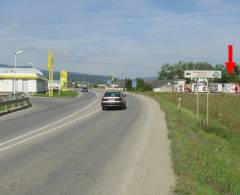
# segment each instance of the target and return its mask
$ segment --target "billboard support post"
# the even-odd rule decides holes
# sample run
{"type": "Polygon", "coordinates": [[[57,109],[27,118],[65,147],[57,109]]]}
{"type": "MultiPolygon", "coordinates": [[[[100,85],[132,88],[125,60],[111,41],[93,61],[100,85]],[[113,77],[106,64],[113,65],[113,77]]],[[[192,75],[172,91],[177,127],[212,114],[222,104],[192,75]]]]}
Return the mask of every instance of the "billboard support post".
{"type": "Polygon", "coordinates": [[[208,129],[209,121],[209,82],[207,78],[207,113],[206,126],[208,129]]]}
{"type": "Polygon", "coordinates": [[[211,79],[222,78],[222,72],[220,71],[214,71],[196,70],[188,70],[184,71],[184,78],[187,78],[196,79],[197,81],[196,91],[197,95],[197,111],[196,115],[197,121],[197,125],[199,125],[199,79],[206,79],[207,85],[207,95],[206,116],[206,126],[208,129],[209,123],[209,95],[210,91],[209,84],[209,80],[207,79],[211,79]]]}
{"type": "Polygon", "coordinates": [[[199,125],[199,79],[197,79],[197,84],[196,88],[197,96],[197,114],[196,112],[197,120],[197,125],[199,125]]]}

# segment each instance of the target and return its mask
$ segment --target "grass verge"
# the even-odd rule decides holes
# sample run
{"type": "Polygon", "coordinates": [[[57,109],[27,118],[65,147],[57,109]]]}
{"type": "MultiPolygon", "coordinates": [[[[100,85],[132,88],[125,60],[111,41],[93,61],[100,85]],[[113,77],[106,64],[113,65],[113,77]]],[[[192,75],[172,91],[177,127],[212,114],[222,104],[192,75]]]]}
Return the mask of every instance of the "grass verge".
{"type": "Polygon", "coordinates": [[[5,107],[4,106],[0,106],[0,112],[3,111],[5,111],[5,107]]]}
{"type": "Polygon", "coordinates": [[[167,124],[170,131],[169,136],[171,140],[172,158],[175,172],[177,176],[177,182],[175,192],[180,195],[195,194],[207,195],[218,194],[240,195],[240,138],[239,133],[240,129],[236,129],[239,125],[239,120],[234,122],[234,124],[228,124],[231,120],[235,120],[239,116],[239,112],[235,113],[236,106],[240,106],[236,103],[239,99],[235,99],[234,108],[230,108],[232,99],[230,96],[228,97],[219,96],[219,101],[212,100],[210,105],[213,109],[221,102],[228,105],[214,110],[211,115],[212,119],[209,129],[207,131],[196,126],[194,110],[196,102],[194,95],[170,94],[158,94],[150,92],[144,93],[144,94],[151,97],[159,102],[163,110],[165,111],[167,124]],[[177,112],[176,100],[179,95],[182,96],[183,104],[183,108],[181,112],[177,112]],[[229,116],[226,120],[222,120],[222,116],[226,114],[231,114],[234,119],[229,116]],[[216,114],[222,111],[221,115],[216,114]]]}
{"type": "MultiPolygon", "coordinates": [[[[78,93],[76,90],[65,90],[67,91],[63,91],[59,94],[58,92],[54,92],[53,97],[53,98],[56,97],[75,97],[79,94],[78,93]]],[[[44,93],[37,93],[35,94],[34,95],[34,96],[41,97],[49,97],[48,94],[44,93]]]]}

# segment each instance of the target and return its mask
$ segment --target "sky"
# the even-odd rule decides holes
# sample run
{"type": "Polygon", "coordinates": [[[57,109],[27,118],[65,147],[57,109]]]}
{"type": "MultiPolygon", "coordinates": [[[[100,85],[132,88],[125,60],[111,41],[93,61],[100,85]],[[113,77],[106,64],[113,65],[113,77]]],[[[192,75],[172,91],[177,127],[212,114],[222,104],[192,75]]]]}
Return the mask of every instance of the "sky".
{"type": "Polygon", "coordinates": [[[156,76],[164,63],[174,63],[180,61],[206,61],[213,64],[224,64],[227,60],[227,46],[233,43],[235,60],[240,63],[239,51],[240,41],[240,0],[50,0],[0,0],[0,64],[14,65],[14,52],[21,50],[25,51],[17,56],[17,66],[28,65],[30,61],[36,67],[47,70],[47,55],[50,48],[55,52],[55,70],[64,70],[82,73],[121,76],[123,72],[125,77],[149,77],[156,76]]]}

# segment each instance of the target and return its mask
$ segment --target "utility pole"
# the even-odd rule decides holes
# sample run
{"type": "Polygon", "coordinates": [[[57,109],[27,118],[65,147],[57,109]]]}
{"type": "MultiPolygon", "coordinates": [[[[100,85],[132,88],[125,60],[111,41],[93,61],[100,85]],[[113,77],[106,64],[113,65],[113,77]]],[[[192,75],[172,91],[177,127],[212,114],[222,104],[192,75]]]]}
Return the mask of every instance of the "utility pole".
{"type": "Polygon", "coordinates": [[[207,111],[207,116],[206,123],[207,129],[209,125],[209,93],[210,91],[209,86],[209,82],[207,78],[207,109],[206,107],[207,111]]]}
{"type": "Polygon", "coordinates": [[[114,91],[114,76],[112,74],[112,88],[114,91]]]}
{"type": "Polygon", "coordinates": [[[197,125],[199,125],[199,80],[197,77],[197,84],[196,88],[197,96],[197,114],[196,112],[197,120],[196,118],[197,122],[197,125]]]}
{"type": "Polygon", "coordinates": [[[123,77],[124,73],[122,71],[122,87],[124,92],[124,75],[123,77]]]}

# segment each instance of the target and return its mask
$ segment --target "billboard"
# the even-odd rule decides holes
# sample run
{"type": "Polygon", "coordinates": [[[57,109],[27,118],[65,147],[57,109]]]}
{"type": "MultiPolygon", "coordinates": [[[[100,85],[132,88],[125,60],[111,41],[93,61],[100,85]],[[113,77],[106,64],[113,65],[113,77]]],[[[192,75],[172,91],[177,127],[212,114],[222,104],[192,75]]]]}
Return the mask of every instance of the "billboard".
{"type": "Polygon", "coordinates": [[[223,92],[226,93],[238,93],[239,91],[239,84],[237,83],[227,83],[225,84],[224,84],[223,88],[223,92]]]}
{"type": "Polygon", "coordinates": [[[64,70],[60,72],[60,85],[61,89],[66,89],[67,87],[68,75],[67,71],[64,71],[64,70]]]}
{"type": "Polygon", "coordinates": [[[67,72],[63,70],[63,71],[60,72],[60,80],[63,82],[67,82],[68,78],[68,73],[67,72]]]}
{"type": "MultiPolygon", "coordinates": [[[[60,81],[58,80],[53,80],[53,89],[56,90],[56,89],[59,90],[60,88],[60,81]]],[[[48,89],[49,89],[51,85],[51,81],[48,81],[48,89]]]]}

